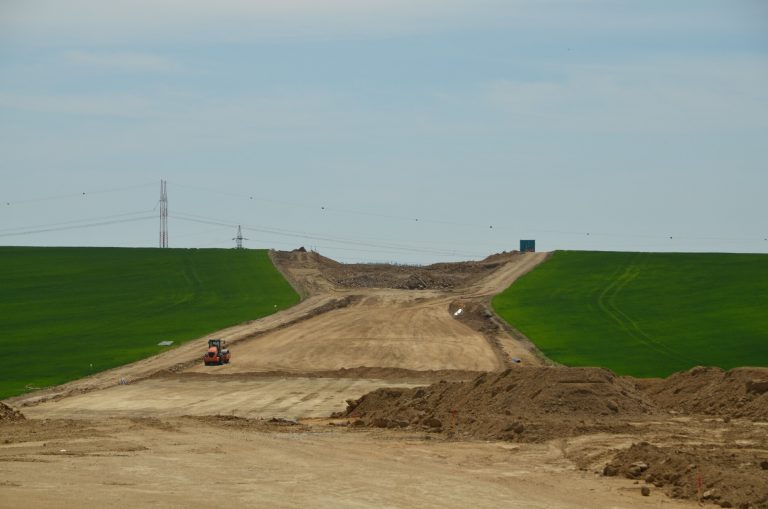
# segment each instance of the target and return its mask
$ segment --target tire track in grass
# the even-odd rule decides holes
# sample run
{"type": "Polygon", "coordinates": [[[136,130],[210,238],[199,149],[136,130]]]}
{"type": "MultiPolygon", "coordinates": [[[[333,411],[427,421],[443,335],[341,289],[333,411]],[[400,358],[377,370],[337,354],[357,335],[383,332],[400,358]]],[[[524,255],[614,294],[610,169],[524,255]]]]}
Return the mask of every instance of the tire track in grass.
{"type": "MultiPolygon", "coordinates": [[[[635,334],[627,325],[623,319],[610,308],[607,302],[607,296],[624,280],[626,273],[626,268],[623,274],[620,274],[620,268],[612,276],[610,282],[600,293],[597,299],[597,304],[600,311],[616,324],[628,335],[634,339],[644,343],[644,341],[635,334]]],[[[667,355],[669,355],[665,352],[658,352],[667,355]]]]}
{"type": "Polygon", "coordinates": [[[631,272],[627,278],[618,286],[608,299],[608,305],[635,330],[637,337],[646,344],[650,346],[656,346],[660,350],[666,352],[670,357],[687,362],[693,361],[699,363],[699,361],[684,354],[655,339],[641,328],[637,321],[620,309],[616,303],[616,299],[618,295],[626,286],[640,275],[641,271],[639,267],[634,264],[627,268],[627,272],[631,272]]]}
{"type": "Polygon", "coordinates": [[[660,354],[679,360],[677,355],[661,345],[649,339],[647,335],[636,332],[637,326],[633,328],[632,324],[637,324],[620,310],[615,303],[615,298],[621,290],[639,275],[639,269],[631,263],[622,273],[619,269],[615,274],[620,274],[613,277],[611,282],[601,293],[598,299],[598,305],[600,309],[626,333],[634,339],[660,354]]]}
{"type": "MultiPolygon", "coordinates": [[[[611,282],[600,294],[597,301],[599,309],[631,337],[655,352],[675,360],[687,362],[693,360],[662,343],[654,339],[642,329],[636,321],[618,307],[616,299],[623,289],[640,275],[641,270],[635,261],[640,255],[639,253],[620,275],[613,276],[611,282]]],[[[613,274],[619,274],[619,269],[613,274]]]]}

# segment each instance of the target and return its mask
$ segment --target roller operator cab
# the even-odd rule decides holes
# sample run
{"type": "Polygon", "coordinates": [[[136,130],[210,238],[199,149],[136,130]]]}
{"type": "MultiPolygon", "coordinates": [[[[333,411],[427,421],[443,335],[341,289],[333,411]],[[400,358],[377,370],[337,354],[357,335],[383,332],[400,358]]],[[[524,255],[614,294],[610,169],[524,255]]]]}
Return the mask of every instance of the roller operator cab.
{"type": "Polygon", "coordinates": [[[205,366],[229,364],[231,355],[229,351],[225,346],[224,342],[220,339],[208,339],[208,350],[203,358],[205,366]]]}

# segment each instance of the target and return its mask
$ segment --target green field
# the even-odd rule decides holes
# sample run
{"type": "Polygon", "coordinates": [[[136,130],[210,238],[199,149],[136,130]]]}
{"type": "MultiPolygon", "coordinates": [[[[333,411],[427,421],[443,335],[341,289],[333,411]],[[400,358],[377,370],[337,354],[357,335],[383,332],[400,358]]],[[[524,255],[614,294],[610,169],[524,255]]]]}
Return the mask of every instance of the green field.
{"type": "Polygon", "coordinates": [[[558,251],[548,260],[492,300],[495,310],[509,323],[525,334],[551,359],[569,366],[603,366],[621,374],[645,377],[663,376],[698,365],[718,366],[727,369],[739,366],[768,366],[768,255],[735,254],[639,253],[558,251]]]}
{"type": "Polygon", "coordinates": [[[300,298],[273,266],[266,251],[209,249],[40,248],[0,247],[0,345],[5,360],[0,377],[0,398],[23,393],[28,385],[38,387],[50,386],[140,359],[163,351],[158,342],[171,339],[176,345],[228,326],[267,315],[295,304],[300,298]]]}

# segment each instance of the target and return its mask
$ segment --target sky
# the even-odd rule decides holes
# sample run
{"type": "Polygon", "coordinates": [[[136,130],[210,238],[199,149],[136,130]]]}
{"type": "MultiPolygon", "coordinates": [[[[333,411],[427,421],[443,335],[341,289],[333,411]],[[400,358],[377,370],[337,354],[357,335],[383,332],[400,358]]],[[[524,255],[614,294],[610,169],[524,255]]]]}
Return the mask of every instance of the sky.
{"type": "Polygon", "coordinates": [[[242,225],[245,247],[287,249],[303,246],[342,261],[425,263],[479,258],[518,247],[520,239],[536,239],[538,250],[573,249],[635,251],[768,252],[768,2],[757,0],[602,1],[490,0],[112,0],[0,0],[0,245],[158,247],[160,179],[168,181],[169,246],[233,248],[237,225],[242,225]]]}

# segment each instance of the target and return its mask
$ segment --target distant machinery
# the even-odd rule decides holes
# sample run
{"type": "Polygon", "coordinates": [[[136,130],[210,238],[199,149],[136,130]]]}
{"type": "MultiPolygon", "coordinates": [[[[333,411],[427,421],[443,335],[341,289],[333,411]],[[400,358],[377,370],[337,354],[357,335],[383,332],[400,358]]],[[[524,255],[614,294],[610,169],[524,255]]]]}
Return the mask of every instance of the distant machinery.
{"type": "Polygon", "coordinates": [[[231,358],[231,354],[225,343],[222,339],[208,339],[208,350],[203,357],[204,365],[207,366],[229,364],[231,358]]]}
{"type": "Polygon", "coordinates": [[[534,252],[536,251],[535,246],[535,240],[520,240],[520,252],[534,252]]]}

